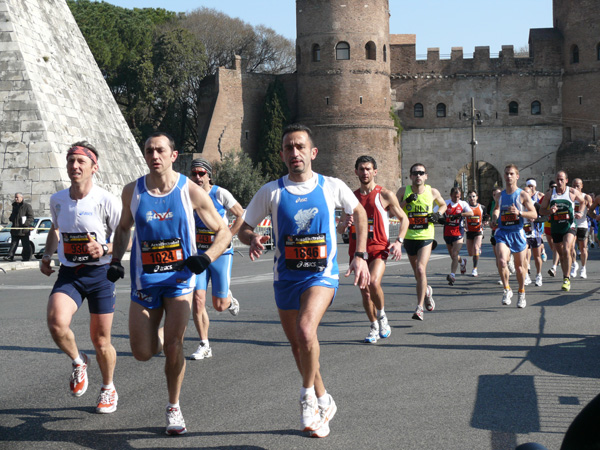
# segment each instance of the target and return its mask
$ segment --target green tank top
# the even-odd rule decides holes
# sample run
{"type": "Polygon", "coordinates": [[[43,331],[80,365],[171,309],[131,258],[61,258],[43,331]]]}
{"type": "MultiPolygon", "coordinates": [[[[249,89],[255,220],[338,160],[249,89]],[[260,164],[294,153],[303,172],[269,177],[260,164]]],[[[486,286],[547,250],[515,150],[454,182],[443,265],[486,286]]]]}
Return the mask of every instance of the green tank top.
{"type": "Polygon", "coordinates": [[[554,187],[549,207],[556,205],[558,209],[557,209],[556,213],[550,216],[551,234],[566,234],[570,228],[574,226],[574,202],[571,200],[569,187],[567,187],[564,193],[560,195],[556,193],[556,189],[554,187]]]}
{"type": "MultiPolygon", "coordinates": [[[[403,209],[409,218],[409,227],[404,239],[415,240],[425,240],[434,239],[435,232],[433,223],[428,221],[428,216],[432,213],[433,207],[433,198],[431,186],[425,184],[425,191],[421,194],[417,194],[417,199],[413,202],[405,205],[403,209]]],[[[404,194],[403,201],[413,193],[412,186],[407,186],[404,194]]]]}

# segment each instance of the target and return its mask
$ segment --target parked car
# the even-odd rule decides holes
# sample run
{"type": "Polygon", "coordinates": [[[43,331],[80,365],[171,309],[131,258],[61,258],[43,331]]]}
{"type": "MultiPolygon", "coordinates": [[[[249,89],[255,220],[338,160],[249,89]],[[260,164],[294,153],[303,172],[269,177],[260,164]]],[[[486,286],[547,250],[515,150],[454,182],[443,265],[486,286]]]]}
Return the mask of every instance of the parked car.
{"type": "MultiPolygon", "coordinates": [[[[51,226],[51,217],[42,217],[35,219],[29,236],[31,249],[31,253],[36,259],[41,259],[45,246],[47,236],[51,226]]],[[[12,238],[10,232],[11,225],[10,224],[0,229],[0,256],[4,256],[8,254],[10,247],[12,238]]],[[[21,242],[16,251],[15,255],[21,255],[22,251],[21,242]]]]}

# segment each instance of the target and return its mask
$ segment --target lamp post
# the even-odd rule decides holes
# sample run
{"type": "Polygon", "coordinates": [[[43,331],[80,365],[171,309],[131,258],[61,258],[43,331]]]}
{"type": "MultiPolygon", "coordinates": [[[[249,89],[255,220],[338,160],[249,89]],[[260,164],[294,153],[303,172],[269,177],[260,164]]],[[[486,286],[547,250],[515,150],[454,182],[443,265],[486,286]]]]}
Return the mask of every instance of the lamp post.
{"type": "Polygon", "coordinates": [[[474,99],[472,96],[471,101],[471,109],[469,114],[463,112],[462,116],[464,120],[469,120],[471,123],[471,140],[470,144],[471,146],[472,168],[471,167],[472,176],[473,190],[477,191],[478,185],[478,176],[477,157],[476,148],[477,144],[476,137],[476,125],[480,125],[484,122],[481,119],[481,113],[475,109],[474,99]]]}

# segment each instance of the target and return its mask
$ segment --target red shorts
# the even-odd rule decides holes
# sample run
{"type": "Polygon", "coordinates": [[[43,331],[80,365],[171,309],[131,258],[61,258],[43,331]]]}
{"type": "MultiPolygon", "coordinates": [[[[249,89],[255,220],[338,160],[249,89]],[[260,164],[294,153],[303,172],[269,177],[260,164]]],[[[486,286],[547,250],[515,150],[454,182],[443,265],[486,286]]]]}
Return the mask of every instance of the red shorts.
{"type": "Polygon", "coordinates": [[[367,263],[370,264],[373,260],[378,259],[382,259],[383,261],[387,261],[389,255],[389,251],[386,247],[382,249],[378,249],[372,252],[368,252],[368,258],[367,263]]]}

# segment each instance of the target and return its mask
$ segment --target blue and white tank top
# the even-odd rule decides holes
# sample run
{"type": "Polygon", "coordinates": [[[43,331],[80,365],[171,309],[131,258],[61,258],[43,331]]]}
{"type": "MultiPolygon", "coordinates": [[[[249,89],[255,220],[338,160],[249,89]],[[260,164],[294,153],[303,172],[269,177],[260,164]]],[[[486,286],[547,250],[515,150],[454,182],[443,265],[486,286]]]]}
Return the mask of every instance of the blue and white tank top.
{"type": "Polygon", "coordinates": [[[161,195],[154,195],[149,192],[146,185],[146,176],[139,178],[136,183],[130,206],[135,222],[134,238],[131,253],[131,266],[132,286],[137,290],[153,286],[195,286],[196,277],[183,263],[188,257],[197,254],[195,242],[195,227],[192,203],[190,197],[187,177],[179,174],[178,181],[169,193],[161,195]]]}
{"type": "Polygon", "coordinates": [[[499,204],[500,211],[498,224],[499,228],[508,231],[517,231],[523,228],[524,220],[522,216],[515,214],[511,214],[509,211],[510,206],[515,206],[519,211],[523,211],[523,207],[520,196],[522,189],[518,188],[511,194],[507,194],[504,189],[501,193],[499,204]]]}
{"type": "MultiPolygon", "coordinates": [[[[196,242],[198,251],[198,255],[204,253],[210,246],[214,242],[215,232],[209,229],[203,222],[194,210],[194,217],[196,229],[196,242]]],[[[214,185],[208,193],[219,215],[223,218],[224,222],[228,225],[227,216],[227,208],[217,199],[217,191],[219,190],[219,186],[214,185]]],[[[223,252],[223,254],[233,254],[233,240],[228,249],[223,252]]]]}

